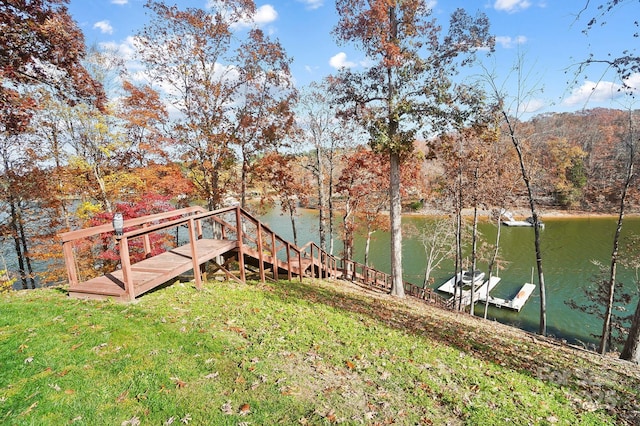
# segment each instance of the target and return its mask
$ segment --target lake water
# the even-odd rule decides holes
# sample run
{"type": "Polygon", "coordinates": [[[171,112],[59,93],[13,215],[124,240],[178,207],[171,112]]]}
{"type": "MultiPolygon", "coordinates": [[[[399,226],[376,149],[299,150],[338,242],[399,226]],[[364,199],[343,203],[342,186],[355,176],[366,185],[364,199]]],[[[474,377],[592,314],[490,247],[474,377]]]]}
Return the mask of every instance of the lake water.
{"type": "MultiPolygon", "coordinates": [[[[600,319],[569,308],[564,302],[570,299],[585,300],[583,289],[590,284],[598,269],[591,261],[596,259],[608,266],[616,224],[616,218],[584,217],[580,218],[546,218],[541,240],[547,296],[547,316],[548,334],[576,343],[595,344],[596,340],[589,334],[600,334],[602,323],[600,319]]],[[[535,265],[532,228],[517,228],[501,227],[501,257],[507,263],[499,275],[503,279],[492,292],[493,296],[511,298],[525,282],[531,282],[532,269],[535,265]]],[[[539,318],[539,294],[537,288],[521,312],[489,307],[489,318],[534,332],[538,330],[539,318]]],[[[405,237],[403,243],[403,258],[404,280],[422,285],[424,275],[425,257],[424,248],[418,240],[405,237]]],[[[390,272],[389,251],[389,234],[382,232],[375,232],[370,251],[370,265],[384,272],[390,272]]],[[[298,242],[301,246],[309,240],[318,241],[317,211],[302,210],[297,218],[298,242]]],[[[278,211],[271,211],[261,218],[275,231],[285,238],[292,238],[291,226],[288,216],[281,216],[278,211]]],[[[437,287],[453,275],[453,260],[445,264],[433,273],[435,280],[433,287],[437,287]]],[[[629,290],[637,289],[633,272],[619,266],[617,280],[629,290]]],[[[478,226],[483,239],[493,244],[497,228],[494,224],[482,223],[478,226]]],[[[622,236],[640,232],[640,218],[635,217],[625,219],[622,236]]],[[[420,229],[430,218],[407,216],[403,218],[403,224],[411,223],[420,229]]],[[[355,239],[355,260],[363,261],[364,238],[360,236],[355,239]]],[[[482,315],[485,306],[481,303],[476,306],[476,312],[482,315]]],[[[334,254],[340,254],[341,244],[337,239],[334,254]]],[[[479,264],[480,268],[486,271],[487,265],[479,264]]],[[[636,298],[631,308],[635,308],[636,298]]]]}

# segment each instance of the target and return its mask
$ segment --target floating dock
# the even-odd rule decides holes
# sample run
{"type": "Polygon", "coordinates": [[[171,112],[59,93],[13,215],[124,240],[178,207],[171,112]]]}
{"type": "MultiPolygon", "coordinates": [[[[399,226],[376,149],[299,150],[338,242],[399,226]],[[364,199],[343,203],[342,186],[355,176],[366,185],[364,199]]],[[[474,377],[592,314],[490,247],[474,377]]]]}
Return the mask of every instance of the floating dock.
{"type": "MultiPolygon", "coordinates": [[[[506,308],[514,310],[519,312],[528,300],[531,295],[536,287],[536,285],[529,283],[525,283],[521,288],[513,299],[505,299],[489,296],[488,303],[492,305],[496,306],[500,308],[506,308]]],[[[483,296],[482,292],[479,297],[480,301],[486,302],[486,292],[483,296]]]]}
{"type": "MultiPolygon", "coordinates": [[[[510,299],[506,299],[495,297],[489,295],[488,303],[497,307],[510,309],[519,312],[526,303],[536,287],[535,284],[525,283],[519,290],[514,298],[510,299]]],[[[487,285],[489,293],[493,290],[501,280],[501,277],[492,277],[488,280],[476,286],[474,293],[474,303],[479,301],[487,303],[487,285]]],[[[454,276],[437,288],[437,290],[452,295],[452,299],[460,300],[460,288],[457,289],[455,284],[458,280],[454,276]]],[[[471,305],[471,289],[463,289],[461,298],[463,307],[471,305]]]]}
{"type": "MultiPolygon", "coordinates": [[[[501,277],[491,277],[490,279],[481,283],[477,283],[474,293],[474,302],[480,301],[480,294],[484,293],[486,295],[488,285],[489,293],[500,281],[501,277]]],[[[460,288],[456,289],[455,283],[458,281],[453,277],[437,288],[440,291],[450,294],[458,300],[460,300],[460,288]]],[[[471,289],[462,289],[462,305],[467,306],[471,304],[471,289]]]]}

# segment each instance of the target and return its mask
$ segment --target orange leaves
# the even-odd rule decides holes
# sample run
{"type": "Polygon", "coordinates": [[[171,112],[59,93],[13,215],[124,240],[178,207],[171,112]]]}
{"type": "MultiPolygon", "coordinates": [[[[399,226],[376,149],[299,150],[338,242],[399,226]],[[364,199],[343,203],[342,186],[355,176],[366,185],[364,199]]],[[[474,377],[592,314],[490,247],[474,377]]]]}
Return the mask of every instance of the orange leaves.
{"type": "Polygon", "coordinates": [[[247,415],[251,413],[251,408],[248,403],[244,403],[239,406],[237,412],[234,410],[233,405],[231,401],[226,401],[221,407],[221,411],[226,415],[233,415],[237,413],[242,416],[247,415]]]}
{"type": "Polygon", "coordinates": [[[227,328],[230,330],[240,335],[244,338],[246,339],[247,337],[246,329],[245,331],[243,328],[235,326],[231,326],[227,328]]]}
{"type": "Polygon", "coordinates": [[[171,377],[170,379],[173,381],[177,389],[179,389],[183,388],[187,386],[187,383],[177,377],[171,377]]]}

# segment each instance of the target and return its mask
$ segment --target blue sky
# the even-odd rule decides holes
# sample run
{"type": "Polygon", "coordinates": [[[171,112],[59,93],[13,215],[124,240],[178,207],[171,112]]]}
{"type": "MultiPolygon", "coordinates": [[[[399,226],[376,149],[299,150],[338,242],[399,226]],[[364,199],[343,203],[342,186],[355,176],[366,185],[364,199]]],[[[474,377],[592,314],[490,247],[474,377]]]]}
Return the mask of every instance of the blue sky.
{"type": "MultiPolygon", "coordinates": [[[[493,58],[483,60],[485,67],[495,73],[497,82],[512,96],[516,96],[518,86],[527,92],[519,108],[527,113],[523,117],[542,113],[570,111],[596,107],[627,108],[640,108],[629,96],[623,96],[618,90],[622,82],[601,66],[593,66],[572,85],[567,84],[574,79],[575,65],[592,53],[597,58],[608,58],[610,54],[616,56],[627,50],[634,51],[638,43],[631,23],[640,16],[640,2],[633,0],[624,3],[600,21],[606,21],[606,25],[598,26],[586,36],[583,32],[589,19],[597,15],[596,5],[605,0],[594,1],[583,11],[589,0],[471,0],[452,2],[430,0],[437,21],[445,26],[453,9],[460,7],[473,14],[478,10],[487,14],[491,24],[491,31],[496,37],[496,51],[493,58]],[[519,58],[526,76],[525,83],[518,85],[516,75],[511,71],[519,58]]],[[[257,0],[258,13],[253,18],[254,23],[279,40],[293,60],[292,71],[298,85],[302,86],[335,72],[341,65],[361,69],[366,62],[362,53],[349,46],[338,45],[330,34],[337,21],[334,2],[330,0],[257,0]]],[[[87,45],[110,45],[131,61],[136,60],[131,39],[144,25],[148,12],[143,6],[146,0],[71,0],[69,6],[70,13],[85,34],[87,45]]],[[[166,4],[177,4],[181,7],[209,8],[215,0],[168,0],[166,4]]],[[[640,76],[635,75],[626,83],[640,89],[640,76]]],[[[482,73],[479,67],[473,71],[482,73]]]]}

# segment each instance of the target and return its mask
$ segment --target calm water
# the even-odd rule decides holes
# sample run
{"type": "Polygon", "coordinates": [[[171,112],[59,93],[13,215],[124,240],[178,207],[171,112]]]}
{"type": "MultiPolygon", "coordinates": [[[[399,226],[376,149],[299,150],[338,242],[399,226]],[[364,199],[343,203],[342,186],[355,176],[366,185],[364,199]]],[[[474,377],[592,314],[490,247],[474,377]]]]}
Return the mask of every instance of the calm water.
{"type": "MultiPolygon", "coordinates": [[[[599,334],[602,326],[601,320],[568,308],[564,302],[569,299],[584,300],[583,288],[590,284],[598,269],[591,261],[596,259],[608,265],[616,223],[614,218],[585,217],[581,218],[571,218],[545,219],[545,228],[542,232],[543,265],[547,292],[547,314],[548,334],[575,342],[595,343],[590,333],[599,334]]],[[[504,269],[498,273],[502,280],[492,293],[495,297],[511,298],[525,282],[531,282],[532,269],[535,265],[532,228],[514,228],[502,227],[501,240],[501,257],[506,262],[504,269]]],[[[537,289],[519,314],[508,310],[489,307],[490,318],[531,331],[537,331],[539,320],[539,294],[537,289]]],[[[404,280],[422,285],[425,261],[424,248],[418,240],[405,237],[403,244],[404,280]]],[[[385,272],[389,272],[389,237],[387,233],[376,232],[370,250],[371,265],[385,272]]],[[[317,212],[303,209],[297,219],[299,245],[311,240],[317,241],[317,212]]],[[[286,238],[292,238],[289,218],[274,211],[261,217],[271,228],[286,238]]],[[[452,260],[433,273],[436,288],[453,275],[452,260]]],[[[632,272],[619,267],[617,280],[628,289],[636,289],[632,272]]],[[[622,236],[640,232],[640,218],[626,218],[622,236]]],[[[483,239],[492,243],[495,239],[496,225],[484,223],[479,226],[483,239]]],[[[355,260],[363,261],[364,238],[356,238],[355,260]]],[[[405,224],[411,223],[419,228],[430,219],[410,216],[402,219],[405,224]]],[[[485,306],[479,303],[475,310],[482,315],[485,306]]],[[[340,254],[341,242],[337,241],[334,253],[340,254]]],[[[486,265],[479,264],[480,268],[486,270],[486,265]]]]}

